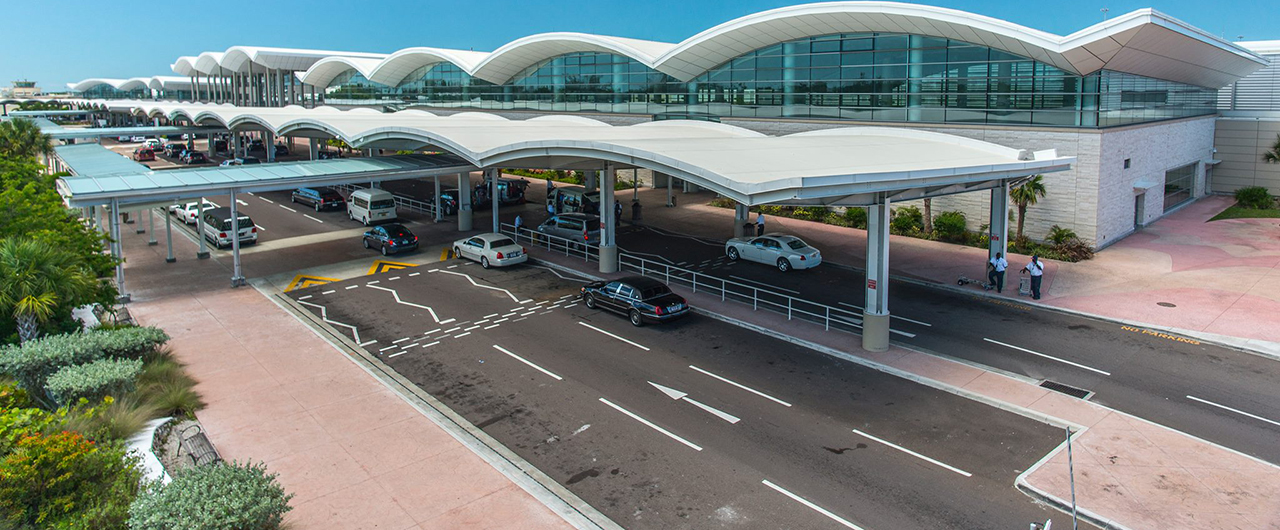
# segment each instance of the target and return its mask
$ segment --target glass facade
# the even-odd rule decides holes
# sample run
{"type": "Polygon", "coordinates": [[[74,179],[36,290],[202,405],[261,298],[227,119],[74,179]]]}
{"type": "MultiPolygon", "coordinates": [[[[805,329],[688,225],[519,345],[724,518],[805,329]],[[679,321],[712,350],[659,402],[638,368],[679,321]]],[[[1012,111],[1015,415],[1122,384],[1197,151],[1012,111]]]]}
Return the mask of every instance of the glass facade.
{"type": "Polygon", "coordinates": [[[1038,126],[1103,127],[1215,113],[1217,90],[1110,71],[1078,76],[1034,60],[966,42],[914,35],[876,33],[824,35],[773,45],[739,56],[689,82],[681,82],[624,56],[592,52],[564,54],[529,67],[502,86],[475,79],[450,63],[422,67],[397,88],[374,83],[353,71],[336,78],[325,91],[328,103],[404,102],[444,107],[681,115],[708,117],[821,118],[882,122],[1005,124],[1038,126]]]}
{"type": "Polygon", "coordinates": [[[109,85],[104,83],[91,87],[83,92],[84,97],[92,99],[151,99],[151,89],[140,89],[128,91],[118,90],[109,85]]]}
{"type": "Polygon", "coordinates": [[[1192,199],[1193,188],[1198,164],[1193,164],[1173,169],[1166,172],[1164,190],[1164,213],[1171,209],[1192,199]]]}

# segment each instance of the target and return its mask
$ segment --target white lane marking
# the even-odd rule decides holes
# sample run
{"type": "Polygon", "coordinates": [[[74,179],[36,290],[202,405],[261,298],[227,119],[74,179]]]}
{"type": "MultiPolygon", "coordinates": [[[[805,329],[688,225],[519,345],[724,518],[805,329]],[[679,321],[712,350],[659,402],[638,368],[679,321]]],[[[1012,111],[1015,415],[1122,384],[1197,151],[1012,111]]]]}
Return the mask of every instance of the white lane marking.
{"type": "Polygon", "coordinates": [[[465,328],[464,331],[470,331],[482,327],[479,325],[475,325],[477,326],[473,326],[465,328]]]}
{"type": "Polygon", "coordinates": [[[1112,375],[1108,372],[1080,364],[1044,354],[1020,347],[993,340],[989,338],[984,338],[985,341],[1000,345],[1052,360],[1073,366],[1105,375],[1109,376],[1112,375]]]}
{"type": "Polygon", "coordinates": [[[353,289],[358,287],[358,285],[353,285],[343,288],[346,290],[348,290],[353,289]]]}
{"type": "Polygon", "coordinates": [[[571,435],[576,435],[581,433],[590,428],[591,424],[584,424],[584,425],[575,430],[571,435]]]}
{"type": "Polygon", "coordinates": [[[429,335],[438,331],[440,331],[441,328],[437,328],[432,330],[424,332],[423,335],[429,335]]]}
{"type": "Polygon", "coordinates": [[[331,294],[337,291],[334,290],[326,290],[328,291],[324,291],[320,294],[325,295],[331,294]]]}
{"type": "Polygon", "coordinates": [[[568,294],[560,297],[561,300],[568,298],[572,298],[577,296],[579,295],[573,294],[568,294]]]}
{"type": "Polygon", "coordinates": [[[402,349],[406,350],[415,347],[419,346],[420,343],[414,343],[402,347],[402,349]]]}
{"type": "Polygon", "coordinates": [[[1193,396],[1187,395],[1186,397],[1192,400],[1210,405],[1254,419],[1269,423],[1275,425],[1280,426],[1280,422],[1239,410],[1193,396]]]}
{"type": "Polygon", "coordinates": [[[549,311],[544,311],[540,313],[539,314],[539,315],[543,315],[550,314],[554,311],[547,310],[549,311]]]}
{"type": "Polygon", "coordinates": [[[515,315],[518,313],[515,311],[501,315],[504,317],[510,317],[515,315]]]}
{"type": "Polygon", "coordinates": [[[502,292],[508,295],[515,303],[523,304],[528,302],[531,300],[521,300],[510,291],[506,289],[479,284],[468,274],[447,271],[440,271],[440,272],[453,275],[462,276],[466,278],[472,285],[483,288],[502,292]]]}
{"type": "Polygon", "coordinates": [[[312,298],[312,295],[308,295],[300,297],[299,296],[298,300],[306,300],[312,298]]]}
{"type": "Polygon", "coordinates": [[[787,407],[793,406],[789,403],[769,395],[728,379],[703,369],[697,367],[693,365],[689,365],[689,368],[739,388],[773,401],[787,407]]]}
{"type": "Polygon", "coordinates": [[[255,223],[255,228],[256,228],[260,231],[266,231],[265,227],[262,226],[255,223]]]}
{"type": "MultiPolygon", "coordinates": [[[[458,267],[458,265],[452,265],[445,268],[449,269],[453,269],[458,267]]],[[[432,271],[430,272],[434,272],[436,271],[432,271]]]]}
{"type": "Polygon", "coordinates": [[[405,338],[398,339],[393,341],[392,344],[398,344],[398,343],[407,341],[411,339],[411,337],[403,337],[405,338]]]}
{"type": "Polygon", "coordinates": [[[564,306],[565,309],[570,308],[575,306],[578,305],[576,302],[575,303],[564,306]]]}
{"type": "Polygon", "coordinates": [[[549,376],[557,380],[563,380],[563,378],[541,367],[498,345],[493,345],[494,348],[500,351],[549,376]]]}
{"type": "Polygon", "coordinates": [[[487,315],[481,318],[487,319],[491,319],[490,318],[500,315],[498,313],[494,313],[494,314],[487,315]]]}
{"type": "Polygon", "coordinates": [[[307,218],[322,224],[324,223],[324,221],[311,216],[307,214],[303,214],[303,216],[307,218]]]}
{"type": "Polygon", "coordinates": [[[701,447],[656,425],[633,413],[615,404],[602,397],[598,400],[649,427],[698,451],[703,451],[701,447]]]}
{"type": "Polygon", "coordinates": [[[937,460],[918,453],[874,436],[866,433],[857,429],[852,429],[852,432],[885,445],[892,448],[949,470],[966,477],[971,477],[972,474],[963,470],[954,467],[937,460]]]}
{"type": "Polygon", "coordinates": [[[553,305],[546,307],[549,309],[553,309],[558,308],[562,305],[559,303],[553,305]]]}
{"type": "Polygon", "coordinates": [[[457,339],[458,338],[464,337],[471,334],[471,332],[467,332],[454,336],[453,338],[457,339]]]}
{"type": "Polygon", "coordinates": [[[385,351],[389,349],[397,348],[397,346],[393,345],[392,346],[388,346],[380,349],[379,352],[385,351]]]}
{"type": "Polygon", "coordinates": [[[762,480],[763,484],[777,491],[819,513],[843,525],[848,528],[856,530],[865,530],[860,527],[805,499],[786,490],[767,480],[762,480]]]}
{"type": "Polygon", "coordinates": [[[522,318],[518,318],[512,321],[514,324],[514,322],[518,322],[524,320],[525,320],[529,317],[520,317],[522,318]]]}
{"type": "Polygon", "coordinates": [[[547,303],[550,301],[548,300],[543,300],[533,304],[536,306],[542,305],[547,303]]]}
{"type": "Polygon", "coordinates": [[[755,284],[774,290],[788,292],[794,294],[801,294],[799,291],[778,287],[765,283],[734,275],[728,275],[732,278],[742,281],[755,284]]]}
{"type": "Polygon", "coordinates": [[[252,196],[256,196],[256,194],[252,192],[246,192],[247,194],[252,196]]]}
{"type": "Polygon", "coordinates": [[[388,281],[392,281],[397,280],[402,278],[399,276],[397,276],[395,277],[388,278],[388,281]]]}
{"type": "Polygon", "coordinates": [[[493,321],[496,324],[509,320],[508,318],[505,318],[501,319],[493,321]]]}
{"type": "Polygon", "coordinates": [[[374,285],[380,283],[380,281],[374,280],[376,281],[372,281],[366,282],[366,285],[374,285]]]}
{"type": "Polygon", "coordinates": [[[401,300],[396,290],[371,284],[378,281],[370,282],[369,287],[375,289],[386,291],[391,293],[397,303],[426,310],[436,323],[443,323],[433,309],[430,307],[401,300]]]}
{"type": "Polygon", "coordinates": [[[741,419],[692,399],[688,397],[687,393],[649,381],[649,384],[655,387],[669,397],[677,401],[683,400],[700,408],[705,411],[710,413],[732,424],[736,424],[741,419]]]}
{"type": "Polygon", "coordinates": [[[375,339],[373,340],[367,341],[359,344],[360,347],[362,347],[373,344],[379,342],[375,339]]]}
{"type": "Polygon", "coordinates": [[[329,323],[349,328],[352,332],[354,340],[358,343],[360,342],[360,338],[358,330],[355,326],[332,320],[327,317],[327,310],[324,306],[304,301],[299,301],[299,304],[306,305],[320,309],[322,320],[329,323]]]}
{"type": "Polygon", "coordinates": [[[408,276],[412,277],[420,275],[422,273],[416,272],[412,273],[411,272],[408,276]]]}
{"type": "Polygon", "coordinates": [[[261,196],[256,196],[260,199],[269,203],[274,204],[274,201],[271,200],[261,196]]]}
{"type": "Polygon", "coordinates": [[[447,334],[457,330],[461,329],[461,326],[457,326],[444,331],[444,334],[447,334]]]}
{"type": "MultiPolygon", "coordinates": [[[[931,327],[932,325],[928,323],[896,315],[891,314],[890,317],[892,319],[896,319],[920,325],[928,327],[931,327]]],[[[865,309],[861,306],[845,302],[838,302],[839,305],[842,305],[859,310],[865,309]]]]}
{"type": "Polygon", "coordinates": [[[236,203],[242,206],[248,206],[248,203],[240,199],[236,199],[236,203]]]}
{"type": "Polygon", "coordinates": [[[522,313],[521,316],[526,316],[534,314],[534,313],[538,311],[535,310],[534,311],[530,311],[525,313],[522,313]]]}
{"type": "Polygon", "coordinates": [[[501,325],[499,324],[492,324],[494,325],[486,326],[482,329],[487,330],[498,327],[501,325]]]}
{"type": "Polygon", "coordinates": [[[426,272],[430,272],[429,273],[439,272],[440,269],[436,268],[438,269],[431,269],[426,272]]]}
{"type": "Polygon", "coordinates": [[[488,318],[474,322],[477,324],[483,324],[489,322],[488,318]]]}
{"type": "Polygon", "coordinates": [[[421,348],[425,348],[423,349],[439,344],[439,341],[435,341],[421,346],[421,348]]]}
{"type": "Polygon", "coordinates": [[[392,358],[401,355],[402,355],[407,352],[403,350],[389,355],[388,358],[392,358]]]}
{"type": "Polygon", "coordinates": [[[291,208],[283,205],[277,205],[284,209],[288,210],[288,211],[296,213],[298,211],[296,210],[291,208]]]}
{"type": "Polygon", "coordinates": [[[646,347],[634,342],[614,334],[591,325],[584,322],[579,322],[579,324],[629,344],[646,351],[650,351],[650,348],[646,347]]]}
{"type": "Polygon", "coordinates": [[[448,324],[453,322],[457,320],[455,318],[451,318],[439,322],[439,324],[448,324]]]}

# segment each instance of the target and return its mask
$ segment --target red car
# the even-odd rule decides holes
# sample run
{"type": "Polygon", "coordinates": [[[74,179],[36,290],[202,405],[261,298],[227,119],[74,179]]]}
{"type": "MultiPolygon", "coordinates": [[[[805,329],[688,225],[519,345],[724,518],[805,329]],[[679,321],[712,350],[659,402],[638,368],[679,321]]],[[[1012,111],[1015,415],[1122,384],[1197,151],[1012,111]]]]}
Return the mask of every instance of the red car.
{"type": "Polygon", "coordinates": [[[136,148],[133,153],[133,159],[136,161],[155,161],[156,159],[154,151],[150,148],[136,148]]]}

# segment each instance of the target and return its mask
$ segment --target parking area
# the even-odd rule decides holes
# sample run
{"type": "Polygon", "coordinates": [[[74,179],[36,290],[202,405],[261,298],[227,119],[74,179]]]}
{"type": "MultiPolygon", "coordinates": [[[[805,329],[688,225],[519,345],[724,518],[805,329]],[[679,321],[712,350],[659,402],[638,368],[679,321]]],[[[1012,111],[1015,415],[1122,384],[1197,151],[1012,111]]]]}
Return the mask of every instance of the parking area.
{"type": "Polygon", "coordinates": [[[586,308],[578,300],[583,280],[535,266],[485,270],[467,261],[451,260],[292,291],[288,295],[353,338],[396,370],[621,524],[631,528],[699,528],[748,524],[754,527],[838,528],[843,522],[870,528],[955,527],[1017,527],[1054,515],[1010,486],[1015,477],[1060,443],[1058,429],[695,314],[675,323],[635,328],[623,317],[586,308]]]}

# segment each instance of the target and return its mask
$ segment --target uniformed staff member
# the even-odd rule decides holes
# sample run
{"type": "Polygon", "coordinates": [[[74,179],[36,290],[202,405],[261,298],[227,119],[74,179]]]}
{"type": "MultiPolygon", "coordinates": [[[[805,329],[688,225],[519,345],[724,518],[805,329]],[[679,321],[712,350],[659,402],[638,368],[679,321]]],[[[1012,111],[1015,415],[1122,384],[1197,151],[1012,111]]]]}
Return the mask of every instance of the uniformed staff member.
{"type": "Polygon", "coordinates": [[[989,262],[988,283],[994,285],[998,293],[1002,291],[1006,269],[1008,265],[1007,260],[1003,258],[1002,253],[997,253],[989,262]]]}
{"type": "Polygon", "coordinates": [[[1030,273],[1032,297],[1036,300],[1040,299],[1040,290],[1044,268],[1042,263],[1038,260],[1038,256],[1033,255],[1030,262],[1020,272],[1030,273]]]}

